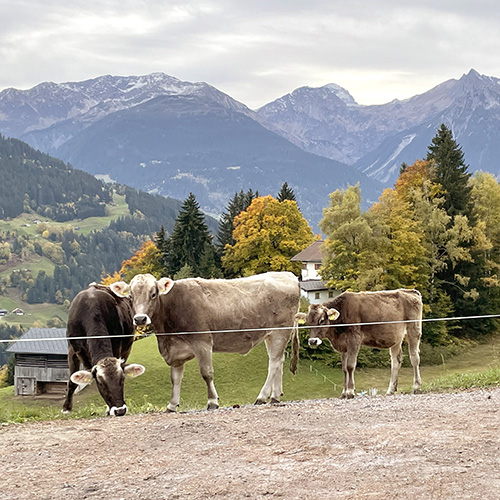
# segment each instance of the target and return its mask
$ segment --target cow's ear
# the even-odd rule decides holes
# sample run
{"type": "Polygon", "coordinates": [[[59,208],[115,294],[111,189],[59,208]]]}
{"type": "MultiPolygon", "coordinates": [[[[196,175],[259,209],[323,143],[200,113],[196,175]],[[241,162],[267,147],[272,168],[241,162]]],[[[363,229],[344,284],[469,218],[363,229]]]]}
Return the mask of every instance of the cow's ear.
{"type": "Polygon", "coordinates": [[[298,313],[294,315],[294,322],[298,322],[297,323],[302,325],[306,323],[306,319],[307,315],[305,313],[301,312],[298,313]]]}
{"type": "Polygon", "coordinates": [[[142,375],[145,371],[145,367],[139,364],[128,364],[130,365],[126,365],[124,369],[124,373],[128,376],[135,377],[142,375]]]}
{"type": "Polygon", "coordinates": [[[72,382],[80,386],[83,385],[87,385],[91,383],[93,378],[91,372],[86,370],[80,370],[78,371],[73,373],[70,378],[72,382]]]}
{"type": "Polygon", "coordinates": [[[109,287],[114,294],[120,297],[126,297],[130,287],[128,284],[122,281],[112,283],[109,287]]]}
{"type": "Polygon", "coordinates": [[[340,312],[337,310],[333,308],[327,311],[328,318],[332,321],[336,320],[340,315],[340,312]]]}
{"type": "Polygon", "coordinates": [[[165,277],[164,277],[157,281],[160,295],[168,294],[174,285],[174,281],[169,278],[165,277]]]}

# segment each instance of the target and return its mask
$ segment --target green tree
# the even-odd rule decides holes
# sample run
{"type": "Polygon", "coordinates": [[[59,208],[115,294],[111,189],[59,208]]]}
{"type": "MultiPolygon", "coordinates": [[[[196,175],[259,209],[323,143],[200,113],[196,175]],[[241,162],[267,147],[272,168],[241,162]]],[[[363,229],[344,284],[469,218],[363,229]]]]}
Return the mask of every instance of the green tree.
{"type": "Polygon", "coordinates": [[[159,232],[155,233],[154,238],[155,245],[158,250],[160,255],[159,258],[159,262],[162,269],[161,275],[164,276],[167,274],[167,262],[166,258],[168,254],[169,250],[169,240],[163,225],[162,224],[159,232]]]}
{"type": "Polygon", "coordinates": [[[323,210],[324,217],[320,222],[320,228],[326,236],[323,248],[324,256],[321,274],[323,280],[327,281],[327,287],[339,290],[359,291],[368,284],[360,285],[358,280],[362,271],[372,269],[375,276],[380,274],[380,258],[381,252],[377,251],[379,244],[366,214],[361,214],[361,191],[359,185],[350,186],[345,190],[337,190],[330,194],[330,205],[323,210]]]}
{"type": "Polygon", "coordinates": [[[226,244],[233,245],[235,242],[233,238],[234,222],[234,218],[249,207],[253,200],[258,197],[258,192],[253,192],[250,188],[246,193],[241,190],[235,194],[228,204],[225,212],[221,215],[216,238],[217,240],[217,247],[223,251],[226,244]]]}
{"type": "Polygon", "coordinates": [[[294,191],[289,186],[287,182],[284,182],[278,194],[277,199],[280,203],[281,202],[285,200],[296,201],[296,199],[294,191]]]}
{"type": "MultiPolygon", "coordinates": [[[[446,292],[450,297],[457,314],[463,316],[479,314],[488,310],[488,306],[482,298],[486,291],[484,278],[488,275],[488,264],[485,257],[485,251],[491,244],[484,233],[482,224],[476,224],[476,217],[473,209],[472,188],[471,178],[464,160],[464,154],[454,139],[452,133],[445,125],[441,125],[429,148],[427,159],[434,163],[435,167],[436,180],[442,187],[444,199],[443,207],[450,217],[449,228],[452,239],[456,244],[453,252],[448,252],[448,259],[444,268],[437,276],[446,292]]],[[[463,334],[486,333],[494,327],[492,322],[480,321],[459,327],[463,334]]]]}
{"type": "Polygon", "coordinates": [[[201,267],[201,263],[204,258],[204,254],[212,247],[212,243],[208,228],[205,222],[205,217],[193,193],[191,193],[183,203],[180,209],[171,237],[169,238],[168,251],[166,258],[168,273],[172,277],[186,264],[190,266],[196,276],[211,277],[202,275],[204,270],[201,267]]]}
{"type": "Polygon", "coordinates": [[[452,216],[459,215],[464,215],[471,219],[472,209],[471,192],[472,188],[469,183],[470,175],[468,172],[468,165],[465,164],[464,155],[460,147],[454,139],[451,130],[442,124],[436,135],[432,140],[431,144],[428,148],[427,160],[432,161],[435,165],[435,180],[443,187],[445,200],[443,206],[447,213],[452,216]]]}
{"type": "Polygon", "coordinates": [[[286,200],[281,203],[270,196],[255,198],[246,211],[241,212],[234,220],[235,228],[233,233],[234,245],[226,245],[222,263],[224,268],[228,269],[234,273],[246,276],[269,271],[291,271],[300,276],[301,264],[289,260],[295,255],[313,242],[314,238],[312,230],[300,212],[295,201],[286,200]]]}

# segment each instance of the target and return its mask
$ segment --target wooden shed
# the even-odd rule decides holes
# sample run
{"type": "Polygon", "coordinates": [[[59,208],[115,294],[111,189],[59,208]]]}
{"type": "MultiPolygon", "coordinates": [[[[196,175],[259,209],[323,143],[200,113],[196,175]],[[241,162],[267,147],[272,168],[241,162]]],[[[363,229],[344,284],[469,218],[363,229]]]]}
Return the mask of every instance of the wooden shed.
{"type": "Polygon", "coordinates": [[[31,328],[8,348],[7,352],[15,354],[14,388],[16,396],[36,396],[44,394],[60,395],[65,392],[69,375],[69,369],[67,360],[68,348],[66,337],[66,328],[31,328]]]}

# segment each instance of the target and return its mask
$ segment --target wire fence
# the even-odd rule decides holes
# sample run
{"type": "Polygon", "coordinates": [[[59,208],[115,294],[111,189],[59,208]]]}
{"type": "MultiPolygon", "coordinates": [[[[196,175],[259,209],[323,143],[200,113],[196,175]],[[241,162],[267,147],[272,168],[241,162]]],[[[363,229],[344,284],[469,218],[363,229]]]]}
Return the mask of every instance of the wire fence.
{"type": "MultiPolygon", "coordinates": [[[[393,324],[415,323],[424,322],[457,321],[487,319],[500,318],[500,314],[491,314],[489,315],[461,316],[445,318],[430,318],[373,322],[351,323],[340,323],[324,325],[293,325],[281,327],[270,327],[239,329],[213,330],[195,331],[167,332],[153,332],[142,335],[138,337],[153,335],[160,336],[198,335],[217,334],[246,333],[259,333],[271,331],[288,330],[297,327],[301,329],[332,328],[359,326],[371,326],[393,324]]],[[[0,343],[35,342],[64,340],[70,337],[59,337],[7,339],[0,340],[0,343]]],[[[139,335],[135,334],[87,336],[77,337],[70,336],[71,340],[86,340],[94,338],[103,339],[108,338],[135,337],[139,335]]]]}

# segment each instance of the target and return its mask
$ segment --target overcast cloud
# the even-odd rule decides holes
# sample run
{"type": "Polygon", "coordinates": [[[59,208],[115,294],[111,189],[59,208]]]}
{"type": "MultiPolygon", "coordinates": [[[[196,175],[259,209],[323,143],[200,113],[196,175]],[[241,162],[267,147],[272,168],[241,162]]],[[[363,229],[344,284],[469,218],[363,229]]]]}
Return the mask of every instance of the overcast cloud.
{"type": "Polygon", "coordinates": [[[320,86],[333,82],[345,87],[360,104],[375,104],[419,94],[450,78],[459,78],[473,68],[485,75],[500,77],[500,36],[498,26],[500,3],[496,0],[419,0],[201,0],[197,1],[147,0],[70,0],[0,0],[0,90],[10,87],[26,89],[45,81],[62,82],[83,80],[106,74],[126,76],[162,72],[186,81],[205,81],[252,108],[257,108],[301,86],[320,86]]]}

